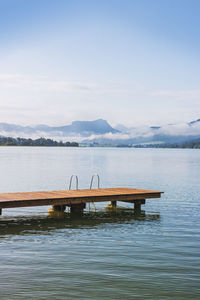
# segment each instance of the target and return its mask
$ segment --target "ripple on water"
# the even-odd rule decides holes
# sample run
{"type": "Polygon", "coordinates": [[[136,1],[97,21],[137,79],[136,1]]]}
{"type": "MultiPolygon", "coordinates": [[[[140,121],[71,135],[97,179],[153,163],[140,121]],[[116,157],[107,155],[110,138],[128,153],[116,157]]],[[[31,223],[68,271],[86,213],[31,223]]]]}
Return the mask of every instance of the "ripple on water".
{"type": "Polygon", "coordinates": [[[149,200],[144,207],[145,211],[138,215],[134,214],[131,204],[119,203],[123,207],[115,214],[107,213],[104,208],[104,204],[98,204],[96,213],[87,211],[82,218],[71,218],[68,213],[62,218],[48,218],[47,213],[47,208],[22,209],[5,210],[0,220],[0,290],[1,300],[14,299],[146,299],[184,300],[200,298],[200,271],[199,260],[200,238],[200,224],[199,220],[200,210],[200,186],[198,182],[200,175],[200,151],[182,151],[158,149],[69,149],[21,148],[21,150],[14,148],[8,150],[1,148],[0,153],[2,179],[1,191],[46,190],[66,188],[66,178],[75,172],[79,174],[80,181],[84,188],[88,185],[91,175],[86,169],[103,174],[102,186],[134,186],[140,188],[159,189],[166,192],[161,199],[149,200]],[[27,176],[27,165],[29,172],[27,176]]]}

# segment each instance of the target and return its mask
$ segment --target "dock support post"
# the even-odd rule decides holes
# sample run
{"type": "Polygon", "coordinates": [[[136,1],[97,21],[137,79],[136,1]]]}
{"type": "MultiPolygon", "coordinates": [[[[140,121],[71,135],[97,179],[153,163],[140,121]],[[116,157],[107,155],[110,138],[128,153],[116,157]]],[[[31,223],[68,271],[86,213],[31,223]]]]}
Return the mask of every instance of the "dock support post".
{"type": "Polygon", "coordinates": [[[138,203],[134,203],[134,210],[138,212],[141,211],[141,204],[138,203]]]}
{"type": "Polygon", "coordinates": [[[66,206],[64,205],[53,205],[51,209],[48,209],[48,216],[53,217],[63,217],[65,209],[66,209],[66,206]]]}
{"type": "Polygon", "coordinates": [[[141,205],[144,204],[145,204],[145,199],[140,199],[142,200],[135,201],[134,204],[134,209],[136,212],[140,212],[141,210],[141,205]]]}
{"type": "Polygon", "coordinates": [[[106,210],[110,212],[111,211],[116,211],[117,209],[117,202],[118,201],[114,200],[109,202],[111,203],[106,205],[106,210]]]}
{"type": "Polygon", "coordinates": [[[66,208],[66,206],[62,205],[53,205],[52,208],[54,211],[64,212],[66,208]]]}
{"type": "Polygon", "coordinates": [[[78,204],[71,204],[70,207],[70,212],[73,214],[81,214],[79,215],[83,214],[83,211],[86,206],[86,205],[85,203],[82,203],[78,204]]]}
{"type": "Polygon", "coordinates": [[[116,208],[117,206],[117,201],[111,201],[111,206],[112,208],[116,208]]]}

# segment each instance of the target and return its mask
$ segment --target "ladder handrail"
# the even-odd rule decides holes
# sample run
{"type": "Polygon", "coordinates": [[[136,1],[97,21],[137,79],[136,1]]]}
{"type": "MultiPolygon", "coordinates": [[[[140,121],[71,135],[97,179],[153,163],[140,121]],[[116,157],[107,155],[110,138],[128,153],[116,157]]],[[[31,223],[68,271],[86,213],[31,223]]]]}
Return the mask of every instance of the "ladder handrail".
{"type": "Polygon", "coordinates": [[[90,184],[90,189],[92,189],[93,180],[96,175],[97,177],[97,181],[98,179],[97,185],[98,183],[98,190],[100,187],[100,178],[98,174],[96,172],[94,175],[93,173],[90,184]]]}
{"type": "Polygon", "coordinates": [[[74,176],[76,179],[76,190],[78,190],[78,176],[76,174],[72,174],[70,178],[69,190],[71,190],[72,180],[74,176]]]}

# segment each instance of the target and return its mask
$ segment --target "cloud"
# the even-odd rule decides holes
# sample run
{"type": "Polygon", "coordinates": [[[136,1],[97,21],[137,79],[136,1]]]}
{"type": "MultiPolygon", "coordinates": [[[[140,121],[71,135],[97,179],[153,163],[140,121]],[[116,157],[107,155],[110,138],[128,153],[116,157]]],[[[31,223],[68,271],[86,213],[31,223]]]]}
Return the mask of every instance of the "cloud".
{"type": "Polygon", "coordinates": [[[95,92],[99,93],[106,92],[112,92],[131,93],[135,92],[138,88],[137,84],[124,82],[107,81],[103,83],[85,82],[74,81],[60,80],[51,80],[44,76],[36,77],[38,78],[33,78],[19,74],[0,74],[0,88],[13,88],[24,89],[41,90],[63,92],[95,92]]]}
{"type": "Polygon", "coordinates": [[[156,135],[180,136],[193,136],[200,135],[200,122],[198,122],[191,126],[187,123],[182,123],[171,125],[165,125],[159,128],[155,129],[154,129],[149,126],[142,126],[130,128],[126,128],[126,132],[117,133],[113,134],[114,133],[108,133],[101,135],[91,135],[91,136],[87,138],[87,140],[100,139],[119,140],[123,140],[125,141],[129,139],[141,138],[150,138],[156,135]]]}
{"type": "Polygon", "coordinates": [[[179,136],[193,136],[200,135],[200,122],[196,122],[191,127],[188,123],[183,123],[172,125],[165,125],[160,128],[154,129],[149,126],[143,126],[131,128],[126,128],[126,132],[112,133],[100,134],[102,135],[93,134],[87,137],[79,135],[66,135],[61,131],[51,131],[47,132],[40,130],[28,131],[21,129],[18,131],[14,130],[9,132],[4,130],[0,131],[0,135],[6,136],[17,137],[32,138],[34,139],[42,137],[49,138],[59,141],[59,140],[66,141],[72,141],[81,142],[85,140],[89,141],[98,140],[112,140],[110,141],[119,140],[124,141],[137,138],[150,138],[156,135],[179,136]]]}
{"type": "Polygon", "coordinates": [[[200,90],[194,89],[196,90],[160,90],[151,92],[150,95],[154,97],[162,97],[179,98],[187,97],[189,101],[192,98],[200,98],[200,90]]]}
{"type": "Polygon", "coordinates": [[[96,89],[97,89],[97,85],[93,84],[94,83],[74,82],[68,81],[50,80],[44,77],[34,78],[27,77],[19,74],[0,74],[0,87],[3,88],[9,88],[30,89],[37,90],[58,91],[63,91],[68,92],[66,91],[72,92],[79,91],[84,92],[92,91],[96,89]]]}

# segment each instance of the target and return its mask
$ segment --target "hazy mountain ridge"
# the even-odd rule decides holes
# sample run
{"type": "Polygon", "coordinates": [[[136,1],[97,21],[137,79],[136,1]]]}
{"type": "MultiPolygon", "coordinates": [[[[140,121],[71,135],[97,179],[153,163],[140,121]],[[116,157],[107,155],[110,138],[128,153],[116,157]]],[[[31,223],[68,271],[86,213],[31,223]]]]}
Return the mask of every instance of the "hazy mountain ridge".
{"type": "Polygon", "coordinates": [[[99,119],[92,121],[75,121],[68,125],[60,126],[37,125],[35,126],[25,126],[14,124],[0,123],[0,135],[3,136],[40,138],[38,137],[52,138],[58,140],[64,140],[75,141],[92,144],[94,143],[103,144],[116,145],[123,144],[127,145],[143,143],[181,143],[200,138],[200,119],[186,123],[173,124],[169,124],[162,126],[149,126],[127,127],[122,124],[117,125],[114,129],[106,120],[99,119]]]}
{"type": "Polygon", "coordinates": [[[72,137],[76,136],[81,137],[88,137],[92,135],[97,135],[109,133],[115,134],[119,132],[119,130],[115,129],[109,125],[108,121],[101,119],[91,121],[75,121],[70,124],[71,125],[59,126],[38,125],[34,126],[25,126],[14,124],[0,123],[0,135],[7,136],[11,136],[15,137],[16,136],[27,137],[28,135],[36,137],[38,136],[67,137],[71,136],[72,137]]]}

